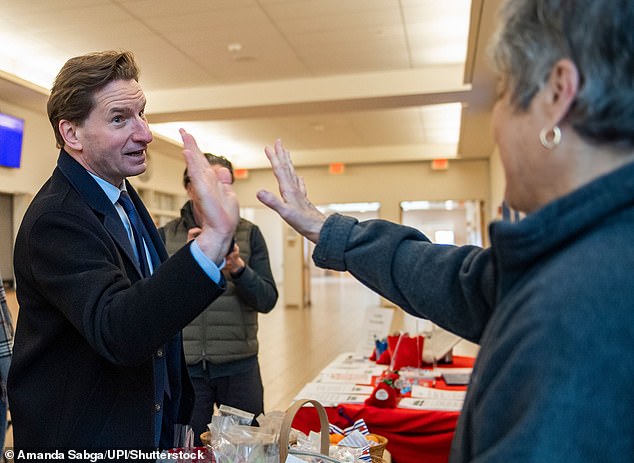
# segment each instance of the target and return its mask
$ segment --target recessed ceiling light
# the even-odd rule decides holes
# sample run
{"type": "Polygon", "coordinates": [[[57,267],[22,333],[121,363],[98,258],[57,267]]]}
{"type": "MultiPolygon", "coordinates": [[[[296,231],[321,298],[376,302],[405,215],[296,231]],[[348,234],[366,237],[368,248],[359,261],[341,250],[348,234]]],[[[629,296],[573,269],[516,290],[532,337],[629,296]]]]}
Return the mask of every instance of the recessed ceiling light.
{"type": "Polygon", "coordinates": [[[229,43],[227,46],[228,51],[231,53],[237,53],[241,51],[243,47],[241,43],[235,42],[233,43],[229,43]]]}

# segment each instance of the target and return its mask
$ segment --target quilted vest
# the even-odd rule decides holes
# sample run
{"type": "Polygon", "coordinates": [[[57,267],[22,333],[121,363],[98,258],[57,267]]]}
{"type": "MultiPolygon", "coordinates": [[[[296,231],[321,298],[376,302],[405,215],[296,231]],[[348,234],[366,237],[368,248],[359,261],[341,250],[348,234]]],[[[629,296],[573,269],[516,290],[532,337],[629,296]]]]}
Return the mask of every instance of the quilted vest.
{"type": "MultiPolygon", "coordinates": [[[[258,312],[245,304],[236,294],[235,285],[227,271],[223,269],[227,290],[188,325],[183,330],[183,344],[187,364],[191,365],[204,360],[213,364],[219,364],[251,357],[258,353],[258,312]]],[[[164,226],[166,247],[170,256],[187,242],[187,230],[195,225],[192,217],[185,214],[183,220],[170,222],[164,226]]],[[[241,218],[235,233],[235,240],[239,247],[241,257],[248,265],[251,253],[250,235],[253,224],[241,218]]]]}

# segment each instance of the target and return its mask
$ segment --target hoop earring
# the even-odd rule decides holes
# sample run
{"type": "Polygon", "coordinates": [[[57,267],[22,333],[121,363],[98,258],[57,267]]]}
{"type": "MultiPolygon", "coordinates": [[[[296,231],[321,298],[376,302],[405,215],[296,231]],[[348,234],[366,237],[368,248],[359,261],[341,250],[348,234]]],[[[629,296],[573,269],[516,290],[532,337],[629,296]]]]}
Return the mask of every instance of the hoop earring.
{"type": "Polygon", "coordinates": [[[557,146],[561,141],[561,130],[556,124],[550,131],[545,128],[541,129],[539,134],[539,138],[540,142],[544,148],[551,149],[557,146]],[[550,134],[552,131],[552,137],[549,139],[550,134]]]}

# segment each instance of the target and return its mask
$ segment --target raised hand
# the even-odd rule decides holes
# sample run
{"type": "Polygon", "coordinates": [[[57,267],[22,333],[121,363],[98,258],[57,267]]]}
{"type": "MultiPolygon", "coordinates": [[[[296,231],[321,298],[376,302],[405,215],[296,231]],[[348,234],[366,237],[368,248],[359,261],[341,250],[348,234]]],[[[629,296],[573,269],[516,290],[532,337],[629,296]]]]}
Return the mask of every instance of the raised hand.
{"type": "Polygon", "coordinates": [[[280,139],[275,142],[274,149],[265,146],[265,152],[270,162],[279,187],[281,198],[266,190],[262,190],[257,193],[258,199],[264,204],[277,212],[281,217],[286,222],[299,233],[315,243],[319,240],[320,231],[326,218],[308,199],[303,179],[296,174],[294,167],[290,158],[290,154],[283,146],[280,139]]]}
{"type": "Polygon", "coordinates": [[[225,168],[211,166],[198,146],[193,136],[181,128],[180,133],[183,140],[184,148],[183,152],[187,165],[187,170],[194,190],[193,199],[201,216],[201,232],[195,239],[204,253],[216,263],[220,263],[224,257],[233,237],[239,218],[239,206],[236,195],[232,188],[230,172],[225,168]]]}

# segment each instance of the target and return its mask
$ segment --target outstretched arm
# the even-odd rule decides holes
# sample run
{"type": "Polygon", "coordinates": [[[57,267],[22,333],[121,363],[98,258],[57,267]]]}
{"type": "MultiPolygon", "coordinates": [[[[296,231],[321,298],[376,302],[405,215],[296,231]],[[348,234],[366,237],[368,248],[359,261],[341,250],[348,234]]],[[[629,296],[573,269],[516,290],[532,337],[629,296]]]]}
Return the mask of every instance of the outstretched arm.
{"type": "Polygon", "coordinates": [[[198,147],[194,137],[183,129],[179,129],[184,145],[183,153],[187,164],[187,169],[194,191],[193,200],[202,216],[201,232],[195,239],[203,252],[218,265],[222,262],[232,241],[233,235],[239,219],[239,207],[236,195],[231,186],[231,177],[229,171],[225,168],[216,168],[209,163],[198,147]]]}
{"type": "Polygon", "coordinates": [[[265,152],[271,164],[275,176],[278,182],[281,198],[266,190],[262,190],[257,193],[258,199],[264,204],[277,212],[291,227],[314,243],[318,242],[321,229],[327,217],[322,213],[308,200],[303,179],[296,174],[294,167],[290,158],[290,153],[283,146],[280,139],[275,141],[274,149],[265,146],[265,152]]]}

